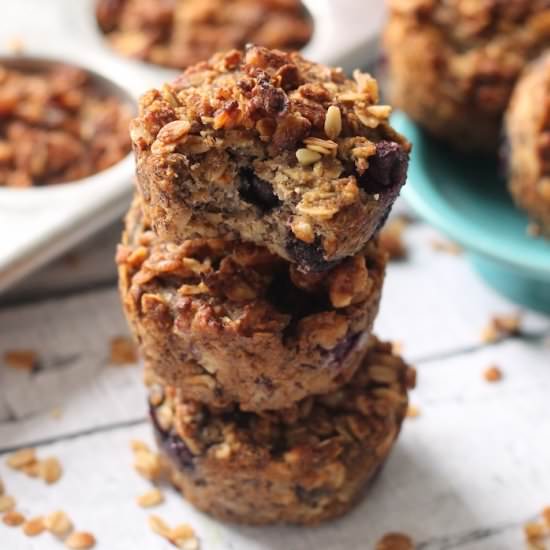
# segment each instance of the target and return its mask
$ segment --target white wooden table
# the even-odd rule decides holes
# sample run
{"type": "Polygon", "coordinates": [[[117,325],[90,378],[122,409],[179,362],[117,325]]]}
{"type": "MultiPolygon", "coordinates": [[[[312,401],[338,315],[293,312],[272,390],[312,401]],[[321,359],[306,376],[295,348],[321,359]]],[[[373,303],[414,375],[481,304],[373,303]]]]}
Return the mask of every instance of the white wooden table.
{"type": "MultiPolygon", "coordinates": [[[[204,550],[366,550],[387,531],[400,531],[411,535],[421,550],[516,550],[524,547],[522,525],[550,503],[550,319],[526,311],[523,320],[524,336],[489,345],[481,343],[480,332],[493,314],[512,313],[519,309],[490,290],[472,273],[465,258],[435,251],[431,244],[437,233],[422,223],[414,223],[405,233],[410,259],[390,265],[377,332],[381,337],[402,342],[404,356],[418,366],[419,382],[411,401],[420,408],[420,417],[406,420],[403,433],[385,469],[373,484],[364,502],[347,518],[318,528],[246,528],[222,525],[194,511],[173,490],[166,488],[166,503],[154,511],[170,523],[189,522],[196,530],[204,550]],[[501,367],[504,380],[490,385],[481,374],[491,363],[501,367]]],[[[8,295],[0,309],[0,356],[8,349],[30,348],[39,352],[44,369],[33,375],[0,366],[0,459],[0,476],[26,516],[40,515],[60,508],[68,512],[78,527],[95,533],[100,550],[168,549],[172,546],[151,532],[146,521],[148,512],[135,505],[135,497],[149,486],[133,471],[129,442],[133,437],[151,441],[139,366],[115,367],[108,364],[110,338],[127,332],[118,301],[112,258],[119,228],[113,226],[68,259],[64,259],[38,274],[8,295]],[[52,454],[62,460],[64,477],[52,487],[8,469],[3,455],[21,446],[35,446],[41,458],[52,454]],[[62,411],[59,418],[52,417],[52,410],[62,411]]],[[[0,550],[53,550],[64,546],[47,533],[32,539],[0,523],[0,550]]]]}

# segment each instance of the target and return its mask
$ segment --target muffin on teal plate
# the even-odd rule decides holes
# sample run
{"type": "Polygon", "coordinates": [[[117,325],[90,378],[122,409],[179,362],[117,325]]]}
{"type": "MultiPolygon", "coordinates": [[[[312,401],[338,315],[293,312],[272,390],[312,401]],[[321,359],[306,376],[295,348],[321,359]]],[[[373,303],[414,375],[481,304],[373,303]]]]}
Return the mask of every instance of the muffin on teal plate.
{"type": "Polygon", "coordinates": [[[525,214],[516,208],[507,190],[506,183],[499,172],[497,159],[469,156],[454,152],[432,138],[400,111],[392,116],[393,126],[413,143],[408,182],[402,193],[410,205],[426,220],[463,246],[474,267],[491,287],[515,302],[539,311],[550,313],[550,241],[530,236],[527,231],[529,222],[525,214]]]}

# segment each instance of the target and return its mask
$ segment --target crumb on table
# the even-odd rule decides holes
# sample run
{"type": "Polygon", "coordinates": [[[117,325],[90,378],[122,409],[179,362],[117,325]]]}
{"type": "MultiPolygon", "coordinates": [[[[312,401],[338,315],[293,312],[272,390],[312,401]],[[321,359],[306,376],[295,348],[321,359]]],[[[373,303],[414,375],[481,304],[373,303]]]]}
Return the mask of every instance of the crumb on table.
{"type": "Polygon", "coordinates": [[[119,336],[112,339],[110,343],[110,362],[114,365],[123,365],[136,363],[137,359],[137,353],[135,345],[129,337],[119,336]]]}

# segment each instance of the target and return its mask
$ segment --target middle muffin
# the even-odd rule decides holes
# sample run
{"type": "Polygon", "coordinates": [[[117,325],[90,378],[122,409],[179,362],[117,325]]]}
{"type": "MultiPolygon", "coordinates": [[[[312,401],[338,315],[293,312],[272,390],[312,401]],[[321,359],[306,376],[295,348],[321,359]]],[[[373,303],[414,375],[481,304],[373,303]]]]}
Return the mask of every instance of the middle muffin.
{"type": "Polygon", "coordinates": [[[369,334],[378,311],[387,257],[373,240],[360,252],[327,272],[303,274],[292,264],[253,244],[217,239],[196,239],[183,241],[180,245],[160,241],[155,236],[136,199],[126,219],[126,230],[117,254],[122,299],[128,320],[141,346],[145,361],[163,379],[180,390],[183,398],[197,400],[217,407],[238,401],[242,410],[257,411],[287,407],[306,396],[330,392],[347,382],[358,368],[366,350],[369,334]]]}

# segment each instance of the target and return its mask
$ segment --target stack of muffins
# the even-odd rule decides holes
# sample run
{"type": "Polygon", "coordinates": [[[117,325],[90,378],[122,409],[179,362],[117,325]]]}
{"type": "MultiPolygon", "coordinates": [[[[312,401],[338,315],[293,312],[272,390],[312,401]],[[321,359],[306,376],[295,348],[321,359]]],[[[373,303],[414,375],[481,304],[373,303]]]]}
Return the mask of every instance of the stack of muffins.
{"type": "Polygon", "coordinates": [[[375,238],[406,178],[409,144],[388,125],[389,106],[378,105],[377,83],[371,76],[357,72],[351,81],[341,71],[306,61],[299,55],[252,46],[243,52],[234,50],[187,69],[175,82],[145,93],[130,131],[137,160],[137,194],[126,219],[126,227],[117,256],[123,305],[147,367],[152,424],[172,481],[198,509],[225,520],[256,524],[284,522],[310,524],[336,517],[349,509],[386,458],[398,434],[407,408],[407,389],[414,385],[414,371],[371,333],[381,297],[386,259],[375,238]]]}

